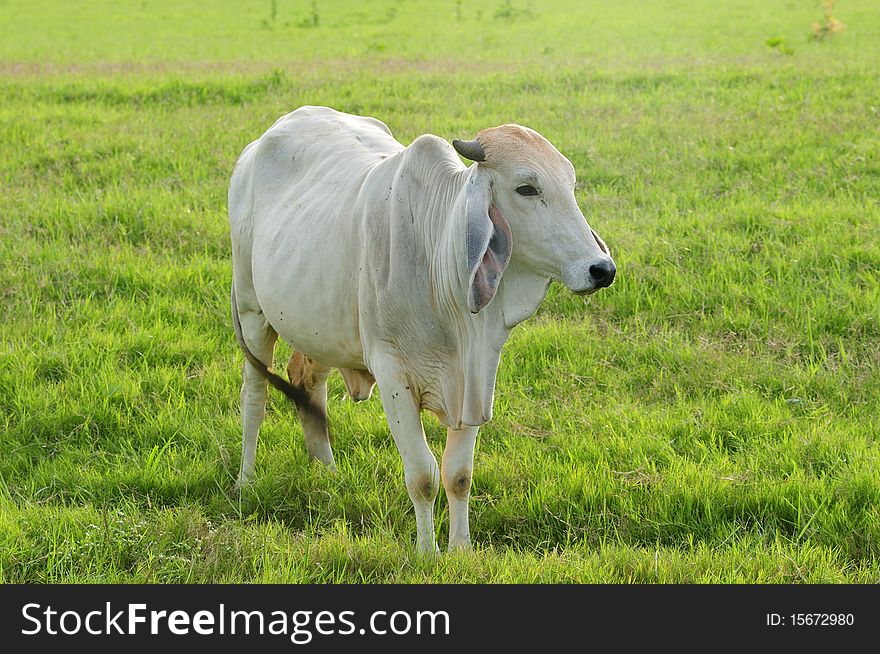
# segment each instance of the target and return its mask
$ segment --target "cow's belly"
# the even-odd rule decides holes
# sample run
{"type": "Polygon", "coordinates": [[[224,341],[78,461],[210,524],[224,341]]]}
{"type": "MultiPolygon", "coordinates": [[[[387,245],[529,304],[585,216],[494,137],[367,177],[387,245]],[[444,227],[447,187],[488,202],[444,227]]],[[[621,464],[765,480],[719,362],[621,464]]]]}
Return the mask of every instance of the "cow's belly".
{"type": "Polygon", "coordinates": [[[357,272],[356,253],[341,255],[339,234],[326,229],[319,232],[311,231],[287,230],[262,239],[256,238],[253,260],[253,278],[255,291],[261,308],[269,323],[295,350],[324,365],[334,367],[363,368],[364,359],[359,330],[357,295],[357,272]],[[337,238],[328,238],[328,232],[337,238]],[[312,234],[304,237],[296,234],[312,234]]]}
{"type": "MultiPolygon", "coordinates": [[[[298,309],[290,304],[270,301],[263,306],[263,310],[269,322],[282,338],[296,350],[321,364],[331,367],[364,368],[364,358],[356,323],[348,316],[342,315],[331,303],[319,303],[313,302],[308,306],[300,304],[298,309]]],[[[294,300],[307,301],[304,296],[294,300]]]]}

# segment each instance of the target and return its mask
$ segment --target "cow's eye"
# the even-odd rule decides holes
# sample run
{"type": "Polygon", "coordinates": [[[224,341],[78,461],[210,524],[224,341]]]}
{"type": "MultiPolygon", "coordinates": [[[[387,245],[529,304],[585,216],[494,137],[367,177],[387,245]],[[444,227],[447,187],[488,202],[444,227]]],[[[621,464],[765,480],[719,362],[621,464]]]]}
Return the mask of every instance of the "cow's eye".
{"type": "Polygon", "coordinates": [[[530,185],[523,185],[516,188],[516,192],[523,196],[531,196],[538,195],[538,192],[536,188],[530,185]]]}

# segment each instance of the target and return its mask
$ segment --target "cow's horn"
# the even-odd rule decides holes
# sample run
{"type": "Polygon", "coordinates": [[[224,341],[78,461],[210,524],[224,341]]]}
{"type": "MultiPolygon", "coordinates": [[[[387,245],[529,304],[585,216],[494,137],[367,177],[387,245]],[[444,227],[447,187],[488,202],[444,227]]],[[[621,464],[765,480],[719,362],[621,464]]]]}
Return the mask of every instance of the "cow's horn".
{"type": "Polygon", "coordinates": [[[452,143],[456,151],[462,156],[472,161],[481,162],[486,161],[486,156],[485,151],[481,144],[476,140],[465,141],[454,139],[452,143]]]}

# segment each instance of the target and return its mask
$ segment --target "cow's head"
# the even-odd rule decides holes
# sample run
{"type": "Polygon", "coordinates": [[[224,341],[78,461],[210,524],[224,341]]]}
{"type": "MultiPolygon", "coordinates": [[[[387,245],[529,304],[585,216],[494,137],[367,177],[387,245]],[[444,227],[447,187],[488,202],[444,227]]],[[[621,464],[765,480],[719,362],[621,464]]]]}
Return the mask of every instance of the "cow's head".
{"type": "Polygon", "coordinates": [[[486,306],[495,294],[503,272],[511,258],[541,276],[561,282],[574,293],[588,294],[611,284],[617,271],[605,242],[588,225],[574,197],[575,175],[573,166],[550,142],[533,130],[517,125],[504,125],[481,131],[473,141],[452,141],[459,155],[478,163],[467,188],[467,253],[470,278],[468,305],[471,312],[476,313],[486,306]]]}

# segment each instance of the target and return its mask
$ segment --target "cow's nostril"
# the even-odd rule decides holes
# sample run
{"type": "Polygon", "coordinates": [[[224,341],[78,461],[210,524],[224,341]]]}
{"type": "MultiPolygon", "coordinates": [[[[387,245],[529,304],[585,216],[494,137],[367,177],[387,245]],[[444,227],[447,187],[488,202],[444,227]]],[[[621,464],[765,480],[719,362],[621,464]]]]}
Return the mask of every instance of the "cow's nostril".
{"type": "Polygon", "coordinates": [[[611,260],[606,260],[590,266],[589,271],[595,282],[597,287],[607,287],[613,282],[616,272],[616,267],[611,260]]]}

